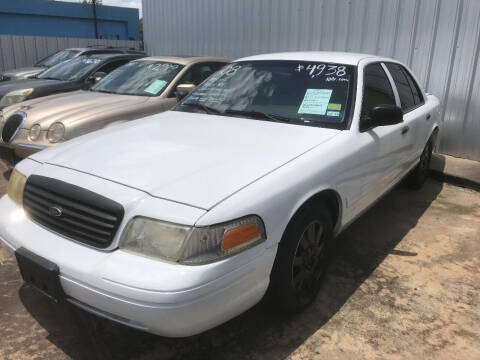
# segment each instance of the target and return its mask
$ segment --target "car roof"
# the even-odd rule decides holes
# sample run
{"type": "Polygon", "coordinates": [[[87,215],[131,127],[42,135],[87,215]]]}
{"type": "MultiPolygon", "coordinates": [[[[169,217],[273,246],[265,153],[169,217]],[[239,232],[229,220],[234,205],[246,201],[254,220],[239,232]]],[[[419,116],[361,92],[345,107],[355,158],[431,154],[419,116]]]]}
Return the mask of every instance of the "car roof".
{"type": "Polygon", "coordinates": [[[142,57],[142,55],[140,54],[119,53],[102,53],[100,54],[92,54],[80,55],[83,57],[94,58],[102,60],[105,60],[115,58],[121,59],[128,58],[137,59],[142,57]]]}
{"type": "Polygon", "coordinates": [[[157,61],[161,61],[175,63],[182,65],[188,65],[193,63],[204,62],[224,62],[229,63],[232,61],[229,59],[217,57],[195,56],[153,56],[151,57],[145,57],[139,60],[142,61],[150,61],[154,60],[157,61]]]}
{"type": "Polygon", "coordinates": [[[376,59],[380,61],[393,61],[393,60],[373,55],[358,53],[316,51],[315,51],[306,51],[302,52],[285,52],[264,54],[246,57],[235,60],[236,61],[247,61],[270,60],[283,60],[306,61],[310,61],[332,63],[339,63],[349,65],[358,65],[359,62],[365,59],[376,59]]]}
{"type": "Polygon", "coordinates": [[[81,52],[94,51],[110,51],[127,52],[131,52],[129,51],[136,52],[141,52],[143,51],[139,50],[133,48],[121,47],[95,46],[91,46],[93,47],[88,47],[70,48],[62,49],[64,50],[68,50],[81,52]]]}

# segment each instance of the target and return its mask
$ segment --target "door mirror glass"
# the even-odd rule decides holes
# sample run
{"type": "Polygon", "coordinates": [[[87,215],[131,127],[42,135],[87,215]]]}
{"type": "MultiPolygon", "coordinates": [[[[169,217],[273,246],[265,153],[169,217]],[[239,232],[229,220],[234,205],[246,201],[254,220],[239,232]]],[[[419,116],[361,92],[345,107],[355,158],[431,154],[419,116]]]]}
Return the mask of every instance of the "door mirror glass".
{"type": "Polygon", "coordinates": [[[371,110],[368,117],[362,119],[361,127],[361,131],[365,131],[369,130],[378,126],[385,126],[394,125],[403,122],[403,112],[400,107],[395,105],[385,104],[374,106],[371,110]]]}
{"type": "Polygon", "coordinates": [[[97,72],[95,73],[87,79],[87,81],[93,84],[97,83],[98,82],[104,78],[107,74],[108,73],[102,72],[97,72]]]}
{"type": "Polygon", "coordinates": [[[193,84],[181,84],[176,87],[175,94],[177,101],[179,101],[181,100],[189,94],[195,87],[195,85],[193,84]]]}

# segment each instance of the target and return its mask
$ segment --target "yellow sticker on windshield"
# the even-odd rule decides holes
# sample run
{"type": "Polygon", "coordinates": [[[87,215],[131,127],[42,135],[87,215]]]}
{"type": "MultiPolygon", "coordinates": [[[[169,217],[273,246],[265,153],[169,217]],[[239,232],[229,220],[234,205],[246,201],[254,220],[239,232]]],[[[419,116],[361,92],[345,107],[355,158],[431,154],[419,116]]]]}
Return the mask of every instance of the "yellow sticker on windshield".
{"type": "Polygon", "coordinates": [[[337,111],[341,110],[341,104],[331,103],[329,103],[328,106],[328,110],[339,110],[337,111]]]}

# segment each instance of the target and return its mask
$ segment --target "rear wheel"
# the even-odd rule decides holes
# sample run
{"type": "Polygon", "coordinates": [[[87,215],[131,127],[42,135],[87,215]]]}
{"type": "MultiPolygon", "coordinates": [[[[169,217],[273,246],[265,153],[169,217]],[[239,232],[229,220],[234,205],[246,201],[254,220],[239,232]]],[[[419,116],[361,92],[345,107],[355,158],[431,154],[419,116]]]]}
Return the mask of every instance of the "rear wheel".
{"type": "Polygon", "coordinates": [[[424,184],[427,178],[431,160],[433,148],[433,136],[428,142],[425,147],[420,157],[420,161],[417,165],[408,176],[406,180],[406,183],[408,187],[414,190],[420,189],[424,184]]]}
{"type": "Polygon", "coordinates": [[[305,207],[298,212],[288,226],[278,248],[277,254],[272,271],[269,292],[270,300],[287,312],[296,313],[302,311],[313,302],[318,292],[327,267],[329,252],[333,231],[331,216],[325,207],[317,205],[305,207]]]}

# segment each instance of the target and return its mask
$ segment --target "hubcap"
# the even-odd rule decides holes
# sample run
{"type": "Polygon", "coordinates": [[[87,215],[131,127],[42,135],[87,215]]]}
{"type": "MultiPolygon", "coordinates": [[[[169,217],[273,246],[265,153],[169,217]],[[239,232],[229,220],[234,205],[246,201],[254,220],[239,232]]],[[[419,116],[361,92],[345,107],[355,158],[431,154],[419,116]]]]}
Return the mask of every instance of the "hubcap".
{"type": "Polygon", "coordinates": [[[292,269],[292,282],[294,289],[298,292],[301,302],[309,302],[315,293],[315,288],[323,273],[324,269],[325,246],[323,225],[320,221],[316,220],[310,223],[305,229],[300,238],[295,254],[292,269]]]}

